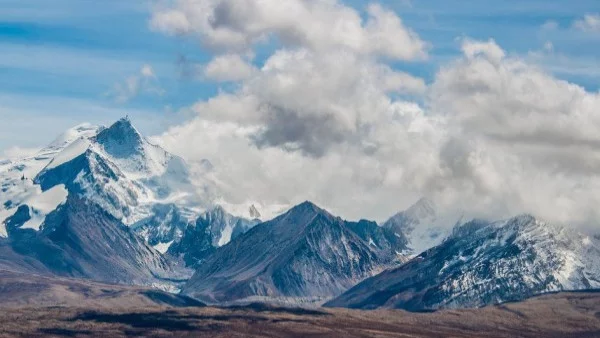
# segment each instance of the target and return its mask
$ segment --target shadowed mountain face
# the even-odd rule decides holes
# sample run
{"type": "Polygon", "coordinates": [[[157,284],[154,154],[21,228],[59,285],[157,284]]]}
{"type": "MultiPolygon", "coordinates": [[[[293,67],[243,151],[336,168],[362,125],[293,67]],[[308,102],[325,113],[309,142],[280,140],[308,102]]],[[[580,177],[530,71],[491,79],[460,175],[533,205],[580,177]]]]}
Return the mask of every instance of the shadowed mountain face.
{"type": "Polygon", "coordinates": [[[419,311],[443,308],[457,308],[476,307],[508,301],[521,300],[537,294],[553,291],[600,288],[600,245],[598,240],[563,228],[543,223],[530,216],[519,216],[506,221],[495,222],[473,221],[459,227],[440,245],[425,252],[401,267],[389,270],[364,281],[330,302],[325,306],[368,309],[381,308],[399,308],[414,311],[419,311]]]}
{"type": "Polygon", "coordinates": [[[142,137],[131,124],[128,119],[121,119],[115,123],[109,128],[100,131],[96,137],[97,142],[102,145],[105,151],[112,156],[116,158],[123,159],[140,156],[143,151],[144,141],[142,137]]]}
{"type": "Polygon", "coordinates": [[[398,255],[404,248],[404,243],[391,233],[371,222],[364,221],[357,223],[347,222],[333,216],[308,201],[293,208],[285,214],[265,223],[258,225],[218,250],[201,265],[183,290],[184,293],[209,302],[229,302],[255,298],[267,300],[281,298],[324,299],[337,295],[363,279],[397,263],[398,255]]]}
{"type": "Polygon", "coordinates": [[[13,249],[15,259],[22,261],[33,260],[37,262],[31,269],[63,276],[80,277],[115,283],[151,285],[169,284],[162,279],[178,276],[173,266],[127,227],[99,207],[76,197],[69,197],[66,203],[47,216],[42,231],[16,228],[10,231],[11,237],[3,244],[13,249]]]}

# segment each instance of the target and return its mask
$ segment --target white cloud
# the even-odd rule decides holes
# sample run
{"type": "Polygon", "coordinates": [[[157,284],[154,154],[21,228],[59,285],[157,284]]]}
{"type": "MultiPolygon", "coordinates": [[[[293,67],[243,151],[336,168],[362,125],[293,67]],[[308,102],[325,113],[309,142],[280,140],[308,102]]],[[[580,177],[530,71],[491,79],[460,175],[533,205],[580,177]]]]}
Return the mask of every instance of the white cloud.
{"type": "Polygon", "coordinates": [[[486,42],[477,41],[466,39],[462,44],[462,50],[464,55],[469,59],[473,59],[479,56],[485,56],[489,60],[499,63],[505,56],[505,52],[491,39],[486,42]]]}
{"type": "MultiPolygon", "coordinates": [[[[568,223],[595,224],[598,216],[595,206],[600,200],[596,192],[600,183],[595,170],[600,163],[600,95],[588,92],[581,87],[558,79],[518,58],[505,57],[498,62],[498,53],[484,53],[472,58],[470,48],[463,48],[466,57],[441,69],[432,87],[431,100],[432,112],[446,117],[449,136],[440,153],[442,176],[433,179],[432,183],[447,200],[454,199],[457,194],[473,208],[484,214],[508,215],[520,212],[530,212],[553,221],[568,223]]],[[[489,50],[500,49],[497,45],[489,50]]]]}
{"type": "Polygon", "coordinates": [[[239,55],[233,54],[229,54],[225,55],[222,55],[215,58],[204,67],[204,74],[206,78],[222,82],[235,81],[235,82],[244,80],[252,76],[256,69],[239,55]]]}
{"type": "Polygon", "coordinates": [[[155,13],[152,24],[156,29],[174,34],[186,34],[192,30],[192,26],[188,20],[186,14],[180,10],[172,9],[168,9],[155,13]]]}
{"type": "Polygon", "coordinates": [[[145,78],[154,78],[156,77],[154,71],[150,65],[146,64],[144,65],[143,65],[140,71],[140,75],[145,78]]]}
{"type": "Polygon", "coordinates": [[[366,19],[362,20],[356,11],[336,1],[237,1],[181,0],[172,8],[154,13],[153,24],[164,31],[198,35],[205,45],[223,49],[227,52],[213,61],[215,78],[235,80],[239,85],[210,99],[197,102],[191,109],[197,114],[193,119],[169,130],[158,138],[166,147],[192,161],[210,160],[215,169],[209,174],[229,203],[240,203],[253,200],[263,204],[288,204],[310,199],[345,217],[352,218],[366,217],[381,220],[421,196],[431,197],[443,208],[467,210],[469,215],[496,218],[527,212],[554,222],[597,225],[600,181],[595,171],[600,161],[600,94],[588,92],[584,88],[556,78],[523,59],[506,53],[494,40],[482,41],[464,39],[461,44],[462,56],[439,69],[430,87],[422,79],[392,69],[389,59],[412,60],[426,57],[427,44],[402,24],[398,16],[376,5],[369,6],[366,19]],[[273,37],[282,43],[261,65],[250,72],[238,71],[228,72],[236,62],[224,62],[230,53],[245,52],[273,37]],[[181,21],[171,27],[162,15],[176,10],[181,21]],[[409,95],[424,94],[416,104],[409,95]]]}
{"type": "Polygon", "coordinates": [[[438,119],[426,117],[419,105],[401,99],[403,94],[421,95],[428,89],[423,80],[406,73],[395,71],[386,64],[362,52],[333,45],[328,49],[309,46],[280,48],[267,58],[260,69],[255,69],[231,92],[223,92],[209,100],[197,102],[192,108],[197,117],[170,130],[159,138],[163,145],[193,162],[209,159],[216,169],[209,174],[217,184],[225,202],[244,203],[249,200],[265,205],[285,205],[310,199],[348,217],[365,217],[364,210],[354,207],[357,202],[373,210],[372,216],[386,214],[410,202],[420,194],[420,186],[427,181],[427,173],[435,169],[435,143],[442,137],[435,126],[438,119]],[[410,157],[412,161],[406,164],[381,165],[410,157]],[[384,201],[372,198],[376,190],[378,196],[387,196],[384,201]],[[415,154],[414,149],[424,149],[422,153],[415,154]],[[399,195],[398,186],[402,186],[403,193],[399,195]],[[366,186],[371,193],[363,193],[366,186]]]}
{"type": "Polygon", "coordinates": [[[416,77],[407,73],[396,71],[386,66],[382,66],[379,71],[383,72],[380,74],[382,83],[381,84],[383,89],[389,92],[411,94],[422,94],[426,92],[427,88],[425,81],[421,78],[416,77]]]}
{"type": "Polygon", "coordinates": [[[559,28],[559,23],[553,20],[549,20],[542,24],[541,28],[544,30],[555,30],[559,28]]]}
{"type": "MultiPolygon", "coordinates": [[[[505,59],[498,63],[499,52],[472,57],[467,42],[462,46],[467,57],[443,69],[438,73],[433,89],[433,100],[436,109],[450,115],[453,121],[458,122],[467,129],[497,140],[549,143],[554,147],[563,142],[583,146],[600,135],[600,116],[593,111],[597,106],[598,95],[586,92],[582,87],[557,79],[539,69],[516,58],[505,59]]],[[[493,50],[501,49],[492,41],[493,50]]]]}
{"type": "Polygon", "coordinates": [[[436,169],[435,146],[430,146],[438,137],[417,106],[398,103],[392,109],[412,127],[408,129],[401,127],[401,121],[390,121],[389,128],[379,129],[379,138],[391,142],[385,148],[370,156],[360,149],[345,146],[326,153],[321,157],[305,156],[298,152],[287,151],[280,147],[256,148],[249,141],[257,131],[251,127],[245,127],[237,123],[210,121],[198,118],[173,129],[161,136],[161,142],[169,149],[184,156],[191,161],[199,161],[204,158],[209,159],[216,169],[210,173],[226,201],[233,203],[256,201],[263,204],[293,204],[308,199],[327,207],[331,211],[349,218],[372,217],[382,217],[415,199],[419,194],[417,187],[424,182],[432,170],[436,169]],[[415,152],[417,148],[424,152],[415,152]],[[203,147],[192,147],[199,144],[203,147]]]}
{"type": "Polygon", "coordinates": [[[600,14],[587,14],[583,16],[584,17],[573,22],[573,27],[585,32],[596,33],[600,33],[600,14]]]}
{"type": "Polygon", "coordinates": [[[368,8],[369,18],[366,24],[366,48],[373,54],[404,60],[422,59],[427,57],[426,51],[429,47],[414,32],[404,26],[400,18],[393,12],[385,9],[379,5],[375,4],[371,4],[368,8]]]}
{"type": "Polygon", "coordinates": [[[412,31],[404,26],[401,20],[394,12],[386,10],[378,5],[369,5],[368,10],[368,18],[364,21],[358,12],[354,9],[334,0],[310,1],[290,0],[180,0],[171,7],[160,9],[154,12],[151,24],[155,29],[172,34],[196,34],[206,46],[222,50],[235,51],[248,50],[254,45],[274,37],[287,46],[308,48],[315,50],[342,48],[366,55],[376,55],[403,60],[424,59],[427,55],[428,45],[424,42],[412,31]]]}
{"type": "Polygon", "coordinates": [[[279,50],[267,60],[262,68],[241,84],[241,88],[235,93],[224,94],[205,102],[200,102],[193,108],[204,119],[232,122],[257,128],[252,140],[259,147],[282,147],[290,151],[299,151],[311,156],[321,156],[334,146],[351,144],[363,148],[367,153],[380,145],[373,139],[374,125],[380,122],[392,103],[387,92],[423,93],[426,87],[422,79],[394,71],[386,66],[352,53],[342,51],[320,54],[304,49],[292,50],[279,50]]]}
{"type": "Polygon", "coordinates": [[[158,95],[163,95],[164,91],[159,85],[158,81],[153,69],[150,65],[146,64],[141,67],[141,68],[137,74],[129,76],[124,80],[115,84],[112,89],[106,94],[119,103],[124,103],[129,101],[137,96],[141,93],[153,94],[158,95]]]}

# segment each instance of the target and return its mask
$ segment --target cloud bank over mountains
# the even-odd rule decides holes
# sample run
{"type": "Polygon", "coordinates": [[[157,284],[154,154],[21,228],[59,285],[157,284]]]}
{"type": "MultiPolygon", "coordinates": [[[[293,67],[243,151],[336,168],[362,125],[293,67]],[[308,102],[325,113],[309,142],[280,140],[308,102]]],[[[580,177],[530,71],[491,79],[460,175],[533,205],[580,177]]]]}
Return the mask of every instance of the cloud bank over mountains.
{"type": "Polygon", "coordinates": [[[191,161],[210,160],[216,169],[212,172],[226,199],[240,204],[249,199],[267,203],[295,203],[309,198],[348,218],[369,217],[381,220],[424,195],[434,199],[441,208],[470,211],[474,216],[505,217],[526,211],[550,221],[595,226],[600,180],[596,174],[600,161],[600,94],[554,77],[523,57],[509,54],[492,39],[484,41],[459,38],[462,56],[441,66],[431,84],[397,66],[414,62],[425,62],[433,46],[408,27],[395,12],[373,3],[363,13],[338,1],[181,0],[156,9],[149,25],[164,33],[191,36],[214,53],[214,59],[204,67],[205,78],[236,83],[210,99],[197,101],[190,109],[194,117],[157,138],[161,144],[191,161]],[[273,51],[262,60],[254,57],[256,50],[267,45],[273,51]]]}

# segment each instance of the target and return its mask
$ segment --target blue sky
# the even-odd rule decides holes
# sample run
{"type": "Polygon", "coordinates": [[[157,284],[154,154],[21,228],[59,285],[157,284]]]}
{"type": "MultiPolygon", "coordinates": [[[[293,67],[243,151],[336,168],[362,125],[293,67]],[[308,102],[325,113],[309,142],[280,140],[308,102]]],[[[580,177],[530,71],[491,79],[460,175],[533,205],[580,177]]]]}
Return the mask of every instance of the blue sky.
{"type": "MultiPolygon", "coordinates": [[[[177,112],[200,99],[212,97],[225,87],[221,84],[181,78],[177,60],[184,58],[195,63],[207,63],[212,57],[194,38],[172,37],[151,30],[148,24],[152,8],[152,2],[131,0],[61,0],[51,1],[29,0],[3,0],[0,5],[0,152],[12,146],[33,147],[46,144],[63,129],[85,121],[106,124],[128,113],[143,132],[150,134],[158,133],[187,117],[177,112]],[[114,87],[137,75],[145,64],[151,66],[156,77],[151,84],[161,92],[140,90],[138,94],[127,100],[115,100],[114,87]]],[[[429,82],[440,67],[460,54],[458,39],[465,37],[485,40],[492,38],[509,53],[531,59],[560,78],[582,85],[589,91],[597,91],[600,83],[600,67],[597,58],[600,53],[598,34],[583,34],[572,29],[573,22],[587,13],[600,13],[600,4],[597,0],[559,1],[476,1],[454,0],[409,1],[387,0],[379,2],[397,12],[407,25],[432,46],[428,61],[396,62],[395,67],[422,77],[429,82]],[[549,42],[553,52],[544,51],[549,42]]],[[[344,2],[364,12],[365,2],[352,0],[344,2]]],[[[259,48],[255,62],[260,65],[262,52],[259,48]]]]}

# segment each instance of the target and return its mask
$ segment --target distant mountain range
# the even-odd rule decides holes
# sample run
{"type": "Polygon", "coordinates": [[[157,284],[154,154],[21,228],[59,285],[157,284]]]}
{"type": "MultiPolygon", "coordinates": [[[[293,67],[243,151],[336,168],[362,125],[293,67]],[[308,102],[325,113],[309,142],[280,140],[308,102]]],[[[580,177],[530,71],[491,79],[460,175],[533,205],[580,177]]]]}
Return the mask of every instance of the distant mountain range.
{"type": "Polygon", "coordinates": [[[125,117],[108,127],[81,125],[67,131],[32,157],[0,160],[0,270],[90,279],[103,282],[150,286],[184,294],[208,303],[229,304],[259,301],[292,304],[315,304],[366,309],[399,308],[416,311],[479,306],[520,299],[552,291],[600,288],[600,237],[587,236],[572,229],[546,224],[532,216],[524,215],[501,221],[465,220],[439,211],[431,200],[423,199],[379,225],[367,220],[349,222],[333,215],[310,202],[301,203],[271,220],[262,219],[261,211],[252,204],[245,206],[246,212],[231,214],[230,205],[219,205],[209,189],[193,181],[185,161],[146,140],[125,117]]]}

